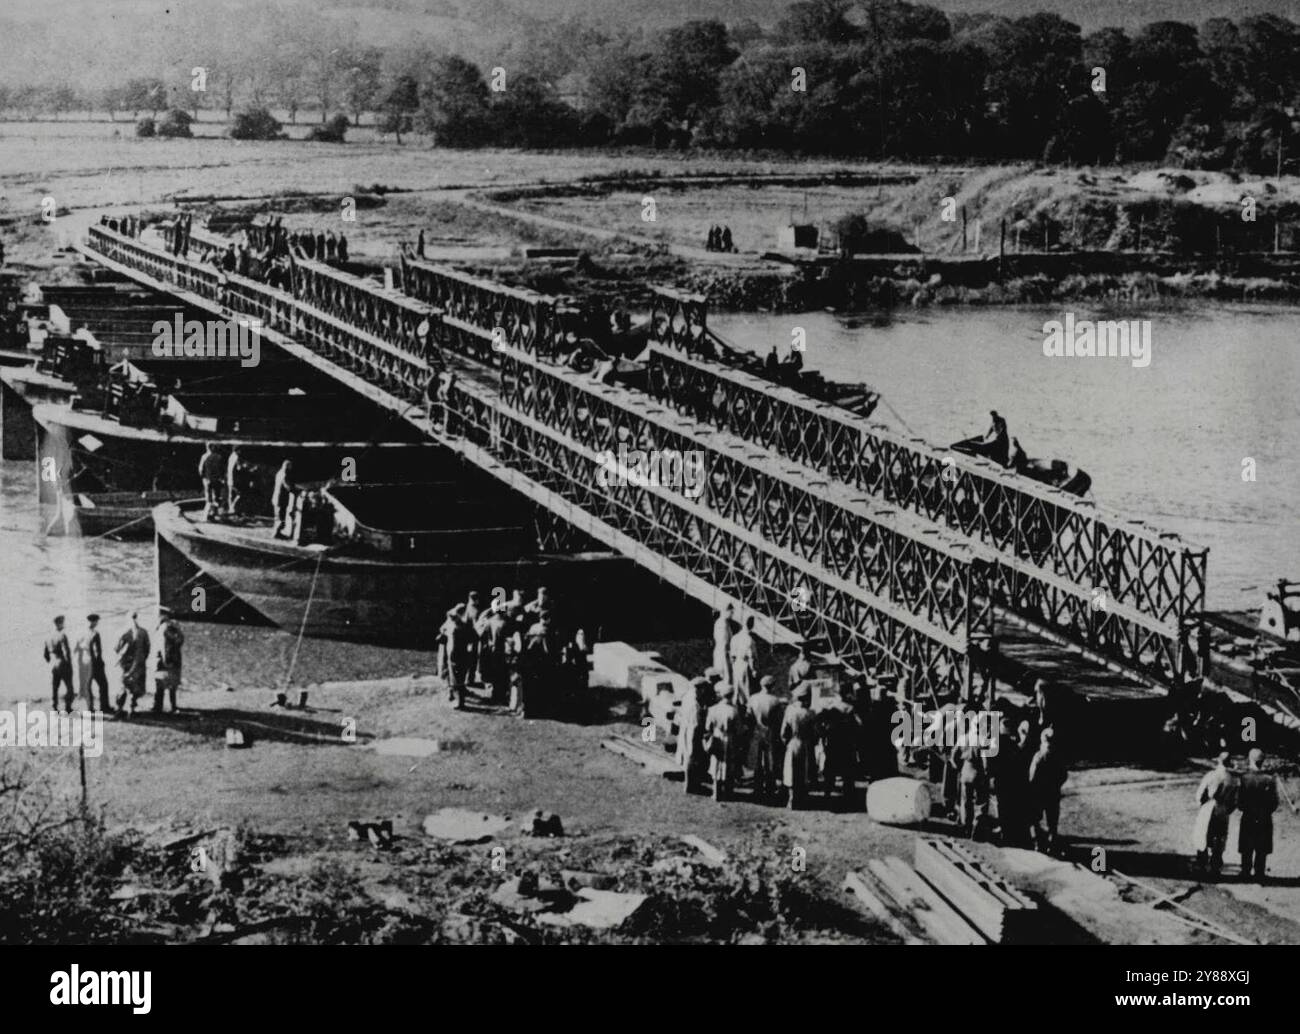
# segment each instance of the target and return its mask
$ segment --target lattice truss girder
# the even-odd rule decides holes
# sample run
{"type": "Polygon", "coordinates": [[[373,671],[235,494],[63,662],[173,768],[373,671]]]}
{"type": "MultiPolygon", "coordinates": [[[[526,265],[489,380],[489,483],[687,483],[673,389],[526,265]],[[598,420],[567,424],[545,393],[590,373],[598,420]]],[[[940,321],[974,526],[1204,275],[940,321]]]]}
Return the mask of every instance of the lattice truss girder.
{"type": "Polygon", "coordinates": [[[905,621],[882,602],[757,536],[734,527],[728,520],[665,488],[632,484],[601,486],[596,451],[526,415],[505,410],[497,400],[489,400],[458,384],[443,395],[447,433],[468,436],[508,466],[556,493],[578,509],[640,543],[668,561],[700,577],[760,614],[806,637],[824,638],[852,671],[865,672],[886,668],[906,676],[911,695],[934,705],[963,697],[970,690],[970,663],[963,638],[925,633],[918,621],[905,621]]]}
{"type": "Polygon", "coordinates": [[[501,328],[502,344],[533,354],[553,355],[565,349],[566,342],[557,299],[527,291],[518,290],[478,279],[449,268],[402,258],[402,286],[405,293],[437,308],[447,315],[491,333],[501,328]]]}
{"type": "MultiPolygon", "coordinates": [[[[172,283],[195,294],[249,316],[260,318],[266,327],[300,340],[348,371],[363,375],[370,383],[411,403],[421,398],[434,372],[418,343],[410,353],[396,345],[356,328],[305,300],[297,300],[263,284],[236,276],[224,275],[175,256],[161,256],[127,237],[111,242],[92,232],[91,241],[101,253],[163,281],[172,283]]],[[[344,292],[355,291],[355,285],[339,284],[344,292]]]]}
{"type": "Polygon", "coordinates": [[[300,259],[293,263],[293,284],[295,297],[340,320],[411,354],[420,354],[429,346],[420,342],[419,328],[425,321],[434,329],[438,321],[438,312],[413,300],[382,293],[376,285],[317,263],[300,259]]]}
{"type": "MultiPolygon", "coordinates": [[[[859,487],[883,486],[880,495],[924,514],[966,514],[950,524],[968,533],[979,529],[995,547],[1012,553],[1032,528],[1040,536],[1064,528],[1051,542],[1069,544],[1053,572],[1080,584],[1106,584],[1094,571],[1106,570],[1117,585],[1117,572],[1138,571],[1144,584],[1157,586],[1145,596],[1173,599],[1175,585],[1190,584],[1197,601],[1204,598],[1204,557],[1111,527],[1089,514],[1048,502],[959,466],[957,481],[936,480],[931,460],[918,450],[885,438],[869,463],[856,430],[831,421],[826,442],[775,419],[776,435],[761,442],[813,466],[817,456],[829,457],[831,471],[857,470],[859,487]],[[926,485],[947,485],[947,491],[926,493],[926,485]],[[1174,579],[1173,555],[1178,553],[1178,579],[1174,579]]],[[[425,356],[431,347],[400,348],[413,336],[396,330],[400,319],[376,320],[381,303],[393,303],[366,283],[311,270],[316,286],[305,292],[335,311],[327,313],[260,284],[151,249],[104,227],[91,227],[90,245],[108,258],[219,303],[262,318],[267,326],[301,339],[334,362],[409,402],[418,403],[432,373],[425,356]],[[395,342],[357,331],[342,321],[360,311],[375,328],[393,335],[395,342]]],[[[1173,638],[1123,614],[1144,595],[1114,593],[1110,607],[1091,606],[1078,593],[998,564],[991,589],[996,599],[1014,602],[1014,609],[1084,645],[1161,678],[1194,661],[1194,652],[1179,649],[1173,638]]],[[[731,473],[714,480],[725,514],[754,521],[777,542],[808,552],[828,542],[821,559],[830,572],[866,587],[885,588],[884,574],[915,569],[907,549],[885,547],[868,531],[866,553],[851,548],[858,531],[817,506],[762,485],[747,488],[731,473]],[[796,520],[773,519],[783,513],[796,513],[796,520]],[[807,526],[821,522],[813,535],[807,526]]],[[[480,361],[501,360],[489,331],[432,316],[431,323],[442,344],[480,361]]],[[[908,580],[902,578],[898,599],[910,601],[927,619],[952,612],[953,600],[936,599],[935,593],[907,593],[908,580]]],[[[941,571],[935,580],[922,579],[940,595],[955,583],[941,571]]],[[[1025,555],[1037,564],[1045,552],[1031,549],[1025,555]]],[[[744,437],[744,422],[726,426],[744,437]]],[[[1160,615],[1166,621],[1175,615],[1171,603],[1160,615]]],[[[420,309],[409,309],[400,317],[408,322],[420,309]]],[[[625,428],[616,439],[625,442],[630,436],[625,428]]]]}
{"type": "Polygon", "coordinates": [[[651,308],[649,317],[651,340],[658,341],[681,351],[697,352],[704,348],[707,337],[707,300],[704,296],[688,295],[663,288],[651,288],[651,308]]]}
{"type": "MultiPolygon", "coordinates": [[[[985,575],[962,544],[945,545],[938,534],[910,535],[886,517],[842,505],[795,479],[782,479],[755,462],[750,448],[726,449],[711,432],[694,436],[689,424],[667,418],[635,396],[540,364],[518,352],[501,352],[503,400],[596,453],[620,454],[620,449],[702,456],[707,479],[698,499],[711,511],[849,582],[952,634],[987,633],[992,629],[992,613],[985,575]]],[[[673,489],[684,494],[690,489],[684,480],[673,489]]]]}
{"type": "Polygon", "coordinates": [[[820,404],[798,405],[701,360],[682,359],[652,347],[649,381],[653,395],[679,411],[716,425],[853,486],[939,522],[1090,589],[1098,588],[1111,600],[1175,627],[1183,618],[1198,619],[1204,605],[1206,552],[1181,545],[1176,538],[1120,524],[1094,512],[1089,503],[1019,488],[1007,477],[983,472],[964,459],[893,437],[879,426],[855,422],[852,417],[820,404]]]}

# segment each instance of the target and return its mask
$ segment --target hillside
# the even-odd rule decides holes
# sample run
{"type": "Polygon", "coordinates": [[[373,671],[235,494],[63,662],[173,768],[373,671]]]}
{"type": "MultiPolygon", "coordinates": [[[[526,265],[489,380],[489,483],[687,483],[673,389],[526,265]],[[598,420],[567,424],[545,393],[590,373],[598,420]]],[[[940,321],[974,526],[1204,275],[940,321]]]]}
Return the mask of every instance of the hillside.
{"type": "MultiPolygon", "coordinates": [[[[788,6],[788,0],[566,0],[281,0],[273,5],[245,0],[6,0],[0,16],[0,33],[6,40],[5,58],[0,65],[0,84],[67,79],[74,68],[80,85],[96,87],[154,71],[160,53],[188,66],[187,53],[201,54],[250,32],[294,32],[293,26],[334,24],[352,43],[385,45],[420,42],[455,50],[479,61],[490,60],[512,40],[526,36],[537,22],[576,16],[608,30],[654,30],[695,18],[716,18],[732,24],[747,19],[772,27],[788,6]],[[279,29],[264,28],[279,18],[279,29]]],[[[1206,0],[980,0],[940,0],[934,5],[953,14],[989,11],[1012,17],[1040,11],[1058,12],[1089,31],[1111,24],[1130,28],[1169,18],[1196,24],[1224,12],[1221,4],[1206,0]]],[[[1268,11],[1300,20],[1300,0],[1242,0],[1231,12],[1234,17],[1268,11]]]]}

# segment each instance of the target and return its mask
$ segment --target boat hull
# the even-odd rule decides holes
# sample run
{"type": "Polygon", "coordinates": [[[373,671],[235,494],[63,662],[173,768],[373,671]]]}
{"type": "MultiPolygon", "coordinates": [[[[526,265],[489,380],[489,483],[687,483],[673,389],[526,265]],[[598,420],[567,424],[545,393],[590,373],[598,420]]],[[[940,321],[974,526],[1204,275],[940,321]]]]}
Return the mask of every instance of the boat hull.
{"type": "Polygon", "coordinates": [[[303,483],[336,479],[363,481],[394,481],[407,479],[417,470],[432,477],[442,470],[459,470],[461,465],[449,451],[433,442],[318,441],[251,439],[244,437],[179,435],[125,426],[69,407],[40,406],[36,410],[36,442],[26,456],[52,460],[52,464],[37,467],[38,495],[42,506],[55,506],[60,498],[79,494],[165,492],[202,495],[198,466],[207,443],[215,445],[224,458],[232,445],[238,445],[248,470],[244,503],[252,513],[269,514],[273,476],[283,459],[292,460],[295,480],[303,483]]]}
{"type": "Polygon", "coordinates": [[[174,503],[154,510],[159,601],[187,620],[266,624],[309,636],[430,648],[448,609],[477,589],[485,602],[494,588],[521,589],[530,599],[539,585],[546,585],[559,604],[563,623],[603,638],[656,638],[706,626],[708,616],[629,560],[614,554],[537,555],[510,560],[465,558],[445,561],[393,561],[347,556],[267,538],[253,539],[224,526],[191,522],[174,503]]]}

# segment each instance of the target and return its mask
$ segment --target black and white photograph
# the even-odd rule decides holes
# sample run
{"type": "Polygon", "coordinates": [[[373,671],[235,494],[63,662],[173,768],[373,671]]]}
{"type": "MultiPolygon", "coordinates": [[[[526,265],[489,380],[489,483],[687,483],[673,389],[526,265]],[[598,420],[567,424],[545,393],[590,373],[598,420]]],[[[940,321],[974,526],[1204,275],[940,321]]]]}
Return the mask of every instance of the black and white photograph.
{"type": "MultiPolygon", "coordinates": [[[[857,946],[908,982],[931,964],[902,945],[1011,948],[944,959],[949,968],[1122,945],[1150,951],[1094,988],[1111,1013],[1159,1005],[1220,1012],[1258,1004],[1254,948],[1300,943],[1300,1],[1141,0],[1,0],[0,74],[0,944],[67,947],[273,946],[273,960],[305,946],[857,946]]],[[[129,957],[104,970],[64,951],[36,999],[149,1013],[150,986],[129,957]]]]}

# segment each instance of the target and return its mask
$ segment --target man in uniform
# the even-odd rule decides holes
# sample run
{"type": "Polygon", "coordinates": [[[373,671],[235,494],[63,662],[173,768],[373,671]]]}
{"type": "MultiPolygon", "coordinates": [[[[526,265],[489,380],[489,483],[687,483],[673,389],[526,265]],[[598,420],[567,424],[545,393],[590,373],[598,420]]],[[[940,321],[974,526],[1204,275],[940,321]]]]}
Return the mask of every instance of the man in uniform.
{"type": "Polygon", "coordinates": [[[491,689],[491,702],[500,705],[507,704],[509,694],[509,668],[506,655],[510,624],[507,619],[504,608],[504,593],[500,597],[494,596],[490,608],[480,619],[478,629],[479,668],[482,679],[491,689]]]}
{"type": "Polygon", "coordinates": [[[59,709],[59,684],[65,685],[65,707],[68,714],[72,713],[74,697],[72,678],[73,671],[71,646],[64,630],[64,615],[54,617],[54,633],[45,640],[43,653],[45,661],[49,665],[51,673],[52,701],[52,710],[57,713],[59,709]]]}
{"type": "Polygon", "coordinates": [[[728,683],[732,683],[731,658],[730,650],[733,633],[732,622],[733,605],[728,604],[719,611],[713,627],[713,667],[717,669],[728,683]]]}
{"type": "Polygon", "coordinates": [[[1222,869],[1222,857],[1226,847],[1230,815],[1237,805],[1238,783],[1237,775],[1230,765],[1231,757],[1226,750],[1218,755],[1216,766],[1205,775],[1198,786],[1196,797],[1199,808],[1193,831],[1193,845],[1196,851],[1196,867],[1217,876],[1222,869]]]}
{"type": "Polygon", "coordinates": [[[98,627],[100,615],[92,613],[87,617],[88,625],[87,641],[91,667],[91,686],[98,686],[99,696],[99,710],[106,713],[110,708],[109,691],[101,637],[98,627]]]}
{"type": "Polygon", "coordinates": [[[841,785],[843,798],[846,804],[852,801],[856,788],[857,723],[855,717],[845,704],[837,702],[824,707],[816,713],[817,720],[815,724],[823,750],[823,778],[825,790],[828,795],[834,792],[838,781],[841,785]]]}
{"type": "Polygon", "coordinates": [[[120,716],[125,713],[128,697],[130,701],[130,715],[135,715],[138,702],[145,692],[145,682],[150,651],[150,641],[147,631],[138,623],[138,614],[133,612],[131,616],[131,624],[119,639],[114,650],[122,670],[122,690],[116,701],[116,712],[120,716]]]}
{"type": "Polygon", "coordinates": [[[529,629],[523,639],[521,663],[521,698],[519,702],[519,712],[523,717],[536,716],[546,690],[554,690],[560,655],[549,611],[544,610],[529,629]]]}
{"type": "Polygon", "coordinates": [[[813,677],[813,667],[810,648],[806,642],[799,645],[799,657],[790,666],[788,677],[788,685],[792,696],[803,681],[813,677]]]}
{"type": "Polygon", "coordinates": [[[743,775],[742,753],[744,736],[744,720],[734,703],[735,689],[724,683],[718,686],[719,699],[706,713],[704,723],[704,740],[709,758],[713,799],[718,802],[730,796],[736,780],[743,775]]]}
{"type": "Polygon", "coordinates": [[[1010,718],[1004,716],[1001,720],[998,752],[986,760],[991,798],[995,802],[1000,840],[1004,846],[1023,846],[1027,838],[1027,824],[1025,818],[1028,791],[1027,774],[1029,759],[1025,758],[1020,744],[1015,737],[1010,718]]]}
{"type": "Polygon", "coordinates": [[[742,709],[746,708],[757,678],[758,656],[757,645],[753,632],[755,618],[751,615],[746,618],[741,628],[732,638],[729,648],[732,676],[730,681],[736,691],[736,705],[742,709]]]}
{"type": "Polygon", "coordinates": [[[1263,884],[1265,880],[1267,858],[1273,849],[1273,812],[1278,808],[1278,789],[1276,779],[1272,774],[1262,771],[1263,751],[1253,747],[1248,753],[1248,770],[1242,775],[1238,795],[1238,806],[1241,812],[1238,847],[1241,858],[1241,879],[1248,879],[1253,875],[1256,882],[1263,884]]]}
{"type": "Polygon", "coordinates": [[[1040,735],[1040,747],[1029,764],[1028,779],[1035,840],[1039,850],[1049,854],[1057,847],[1060,804],[1062,789],[1068,777],[1066,766],[1053,745],[1054,732],[1053,728],[1045,728],[1040,735]]]}
{"type": "Polygon", "coordinates": [[[172,611],[166,607],[159,607],[160,620],[156,633],[158,642],[155,677],[155,691],[152,712],[158,714],[162,713],[164,692],[167,692],[173,715],[177,710],[177,692],[180,684],[182,671],[182,651],[184,636],[180,626],[173,618],[172,611]]]}
{"type": "Polygon", "coordinates": [[[774,680],[770,675],[760,678],[758,692],[750,697],[748,707],[752,728],[749,762],[753,772],[755,795],[767,798],[774,794],[783,750],[781,729],[786,703],[773,693],[774,680]]]}
{"type": "Polygon", "coordinates": [[[968,838],[974,839],[979,827],[981,817],[986,813],[987,791],[987,771],[981,745],[969,742],[953,749],[952,761],[957,770],[958,790],[958,818],[963,831],[968,838]]]}
{"type": "Polygon", "coordinates": [[[711,684],[708,678],[701,677],[693,680],[689,689],[684,692],[676,712],[677,737],[676,744],[676,760],[683,772],[684,792],[689,794],[696,783],[703,753],[702,749],[703,723],[705,711],[704,701],[709,697],[711,684]]]}
{"type": "Polygon", "coordinates": [[[478,590],[471,590],[468,594],[463,615],[463,619],[474,633],[470,648],[470,654],[467,680],[471,684],[482,684],[483,680],[480,670],[480,664],[478,634],[479,622],[482,613],[481,598],[478,590]]]}
{"type": "Polygon", "coordinates": [[[226,501],[227,511],[232,517],[238,513],[241,499],[239,489],[240,482],[242,458],[238,445],[233,445],[228,458],[226,468],[226,501]]]}
{"type": "Polygon", "coordinates": [[[221,489],[223,478],[222,464],[214,444],[208,443],[199,463],[199,475],[204,489],[204,503],[203,520],[210,521],[222,512],[221,489]]]}
{"type": "Polygon", "coordinates": [[[443,627],[449,700],[453,702],[456,710],[463,710],[474,634],[473,630],[464,617],[465,604],[457,604],[449,613],[443,627]]]}
{"type": "Polygon", "coordinates": [[[286,458],[276,473],[273,484],[272,503],[275,517],[274,534],[275,538],[290,538],[292,534],[292,505],[294,494],[294,487],[291,481],[292,471],[292,462],[286,458]]]}
{"type": "Polygon", "coordinates": [[[794,689],[794,701],[785,709],[781,731],[781,738],[785,746],[783,765],[783,783],[789,790],[787,805],[792,810],[802,805],[812,781],[815,767],[816,719],[809,706],[811,701],[811,689],[805,683],[794,689]]]}

